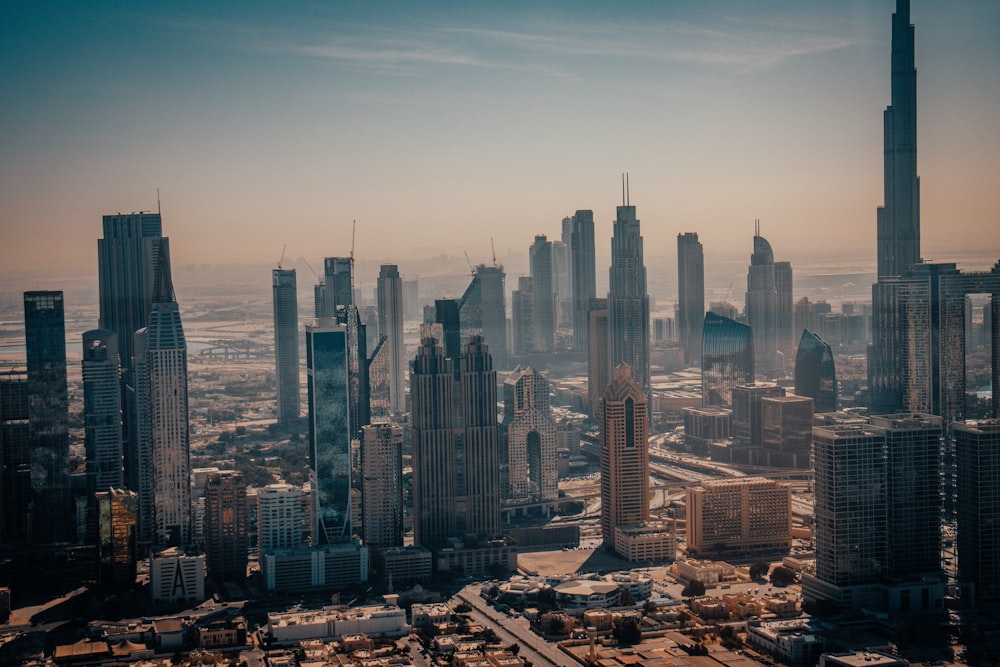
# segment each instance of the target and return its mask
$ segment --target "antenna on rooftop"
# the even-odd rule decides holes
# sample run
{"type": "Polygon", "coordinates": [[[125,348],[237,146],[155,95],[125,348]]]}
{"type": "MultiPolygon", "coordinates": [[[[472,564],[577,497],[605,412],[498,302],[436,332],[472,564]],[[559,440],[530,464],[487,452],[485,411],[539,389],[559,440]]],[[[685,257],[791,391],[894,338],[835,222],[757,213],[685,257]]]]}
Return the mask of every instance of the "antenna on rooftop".
{"type": "Polygon", "coordinates": [[[623,206],[625,205],[626,199],[625,173],[623,171],[622,176],[622,186],[623,206]]]}
{"type": "Polygon", "coordinates": [[[630,205],[630,197],[629,176],[627,171],[625,174],[626,198],[626,206],[630,205]]]}
{"type": "Polygon", "coordinates": [[[157,190],[157,213],[159,216],[161,212],[160,201],[160,191],[158,187],[157,190]]]}

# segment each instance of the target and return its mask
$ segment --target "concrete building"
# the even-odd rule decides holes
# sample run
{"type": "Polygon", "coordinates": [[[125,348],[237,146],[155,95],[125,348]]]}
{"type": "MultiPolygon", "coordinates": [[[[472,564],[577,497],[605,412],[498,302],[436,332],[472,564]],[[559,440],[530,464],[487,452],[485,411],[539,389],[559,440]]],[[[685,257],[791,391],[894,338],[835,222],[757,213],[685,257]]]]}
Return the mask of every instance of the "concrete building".
{"type": "Polygon", "coordinates": [[[785,396],[785,389],[773,383],[761,382],[751,382],[733,387],[732,392],[732,425],[734,442],[754,448],[760,447],[763,440],[762,436],[761,401],[765,398],[785,396]]]}
{"type": "Polygon", "coordinates": [[[731,423],[732,409],[720,406],[703,406],[682,408],[684,423],[684,444],[690,451],[703,454],[708,452],[712,442],[729,439],[732,435],[732,428],[731,423]]]}
{"type": "Polygon", "coordinates": [[[506,453],[505,459],[507,474],[507,484],[504,495],[513,502],[540,501],[556,501],[558,497],[557,452],[557,427],[552,417],[549,402],[549,385],[544,376],[534,369],[519,366],[504,380],[504,416],[501,424],[506,453]]]}
{"type": "Polygon", "coordinates": [[[208,570],[213,579],[241,581],[247,577],[248,547],[248,515],[246,486],[242,473],[232,470],[225,470],[209,475],[205,489],[205,544],[208,570]]]}
{"type": "Polygon", "coordinates": [[[303,533],[310,533],[304,510],[307,499],[302,489],[283,483],[269,485],[257,491],[257,498],[258,553],[262,555],[274,550],[299,548],[304,542],[303,533]]]}
{"type": "Polygon", "coordinates": [[[628,204],[627,184],[623,205],[617,207],[617,213],[613,228],[609,290],[607,299],[608,309],[608,346],[610,355],[607,362],[610,374],[621,363],[627,364],[637,385],[648,397],[650,390],[649,355],[650,323],[649,300],[643,254],[643,241],[635,207],[628,204]]]}
{"type": "Polygon", "coordinates": [[[747,478],[703,481],[700,485],[686,488],[687,551],[692,554],[755,553],[787,552],[791,545],[792,536],[791,487],[786,483],[753,477],[747,478]]]}
{"type": "Polygon", "coordinates": [[[288,549],[276,549],[260,556],[261,570],[267,591],[301,592],[316,589],[327,589],[344,588],[366,582],[368,578],[369,553],[367,548],[353,541],[310,548],[288,549]]]}
{"type": "Polygon", "coordinates": [[[98,570],[97,577],[99,585],[106,590],[129,591],[135,586],[137,565],[137,493],[119,488],[111,488],[106,491],[100,491],[95,493],[98,535],[97,545],[98,551],[98,570]]]}
{"type": "Polygon", "coordinates": [[[403,483],[402,460],[403,433],[399,426],[388,422],[382,422],[363,427],[361,443],[362,507],[363,541],[371,549],[382,549],[403,545],[403,502],[402,493],[403,483]]]}
{"type": "Polygon", "coordinates": [[[175,546],[152,553],[150,560],[150,590],[154,602],[176,602],[185,601],[198,603],[205,599],[205,554],[187,555],[175,546]]]}
{"type": "Polygon", "coordinates": [[[411,627],[406,621],[406,610],[393,603],[383,605],[358,607],[350,609],[333,607],[320,610],[277,613],[268,613],[267,633],[277,644],[286,644],[313,639],[336,640],[348,635],[364,634],[374,637],[398,638],[408,634],[411,627]]]}
{"type": "Polygon", "coordinates": [[[1000,500],[996,493],[996,482],[1000,468],[1000,419],[958,422],[952,426],[957,469],[958,568],[964,596],[968,596],[974,607],[993,606],[1000,598],[1000,538],[994,528],[1000,518],[1000,500]]]}
{"type": "Polygon", "coordinates": [[[770,467],[807,469],[811,468],[812,423],[813,419],[813,398],[797,396],[776,396],[762,398],[759,404],[761,428],[761,446],[751,459],[754,464],[770,467]]]}

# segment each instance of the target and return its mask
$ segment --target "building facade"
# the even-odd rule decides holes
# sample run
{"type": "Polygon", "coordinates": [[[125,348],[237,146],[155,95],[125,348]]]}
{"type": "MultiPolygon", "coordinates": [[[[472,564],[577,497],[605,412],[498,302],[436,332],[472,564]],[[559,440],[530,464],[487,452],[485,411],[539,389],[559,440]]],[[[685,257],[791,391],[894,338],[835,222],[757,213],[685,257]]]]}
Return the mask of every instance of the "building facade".
{"type": "Polygon", "coordinates": [[[361,439],[362,507],[363,542],[371,549],[383,549],[403,545],[403,490],[402,455],[403,434],[400,426],[386,422],[363,426],[361,439]]]}
{"type": "Polygon", "coordinates": [[[402,280],[396,265],[382,265],[377,282],[378,316],[378,328],[381,335],[386,338],[389,380],[390,402],[391,411],[395,413],[405,412],[406,408],[405,374],[406,366],[404,351],[405,347],[403,337],[403,307],[402,280]]]}
{"type": "Polygon", "coordinates": [[[106,590],[129,591],[136,585],[137,560],[137,493],[119,488],[110,488],[95,494],[97,511],[98,539],[98,570],[97,577],[99,585],[106,590]]]}
{"type": "Polygon", "coordinates": [[[275,373],[277,388],[277,417],[279,425],[288,426],[296,421],[300,414],[300,394],[298,316],[296,273],[294,269],[289,270],[279,268],[272,270],[272,294],[275,352],[275,373]]]}
{"type": "Polygon", "coordinates": [[[618,207],[612,238],[612,263],[609,271],[610,287],[608,294],[609,356],[608,363],[609,372],[622,362],[629,366],[634,380],[645,393],[649,394],[649,302],[643,253],[643,239],[640,232],[640,223],[636,216],[636,207],[627,204],[618,207]]]}
{"type": "Polygon", "coordinates": [[[241,581],[246,578],[249,546],[248,535],[249,523],[247,489],[242,473],[231,470],[214,472],[208,476],[205,487],[205,542],[208,571],[213,579],[241,581]]]}
{"type": "Polygon", "coordinates": [[[1000,500],[996,492],[996,481],[1000,476],[1000,420],[990,419],[957,423],[952,425],[957,469],[957,511],[958,525],[957,544],[959,552],[958,568],[964,596],[969,595],[974,607],[990,606],[1000,600],[1000,537],[994,527],[1000,523],[1000,500]]]}
{"type": "Polygon", "coordinates": [[[704,279],[704,260],[703,247],[698,238],[697,233],[682,233],[677,236],[678,266],[678,329],[681,345],[684,351],[684,362],[687,367],[693,365],[701,359],[701,337],[705,312],[704,279]]]}
{"type": "Polygon", "coordinates": [[[591,300],[596,297],[595,237],[593,211],[589,210],[577,210],[571,220],[570,255],[573,307],[573,335],[574,349],[578,352],[588,353],[589,349],[589,316],[591,300]]]}
{"type": "Polygon", "coordinates": [[[687,551],[700,556],[705,554],[787,552],[791,545],[792,533],[791,488],[789,484],[761,478],[707,480],[698,485],[686,488],[687,551]]]}
{"type": "Polygon", "coordinates": [[[537,235],[529,249],[530,272],[533,286],[532,328],[533,352],[550,353],[554,348],[557,313],[557,306],[555,290],[555,261],[552,244],[545,235],[537,235]]]}
{"type": "Polygon", "coordinates": [[[732,319],[710,312],[705,315],[702,337],[702,401],[704,406],[728,406],[732,404],[732,391],[735,386],[755,381],[754,350],[750,327],[732,319]]]}
{"type": "Polygon", "coordinates": [[[124,488],[122,411],[121,400],[120,367],[117,344],[117,334],[108,330],[93,330],[83,333],[83,355],[81,372],[83,389],[84,445],[85,446],[88,495],[113,488],[119,489],[124,488]]]}
{"type": "Polygon", "coordinates": [[[815,333],[807,329],[803,329],[796,355],[794,377],[796,395],[813,398],[815,411],[821,413],[838,411],[838,386],[833,355],[830,345],[815,333]]]}
{"type": "Polygon", "coordinates": [[[502,423],[506,456],[500,465],[506,464],[507,487],[503,495],[512,502],[542,501],[556,501],[558,497],[557,449],[557,427],[552,417],[549,402],[549,384],[543,375],[534,369],[519,366],[504,380],[504,415],[502,423]]]}
{"type": "Polygon", "coordinates": [[[605,389],[610,381],[610,369],[607,363],[610,354],[609,341],[609,328],[607,299],[592,299],[588,313],[589,321],[588,346],[588,402],[591,417],[596,417],[599,413],[599,403],[605,389]]]}
{"type": "Polygon", "coordinates": [[[495,263],[491,266],[480,264],[475,267],[472,279],[461,300],[460,313],[462,336],[468,336],[478,334],[484,337],[493,357],[495,367],[505,369],[510,367],[508,347],[505,273],[502,266],[495,263]]]}

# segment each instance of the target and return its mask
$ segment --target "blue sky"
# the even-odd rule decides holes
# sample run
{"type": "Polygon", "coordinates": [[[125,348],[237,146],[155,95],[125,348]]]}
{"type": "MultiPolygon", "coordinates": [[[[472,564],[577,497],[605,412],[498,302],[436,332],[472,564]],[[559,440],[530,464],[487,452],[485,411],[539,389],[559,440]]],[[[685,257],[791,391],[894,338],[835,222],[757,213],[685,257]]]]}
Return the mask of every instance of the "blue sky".
{"type": "MultiPolygon", "coordinates": [[[[158,187],[175,263],[273,262],[286,242],[289,255],[313,260],[349,251],[352,219],[358,221],[357,255],[405,263],[409,256],[468,250],[474,261],[486,260],[491,235],[499,251],[524,253],[536,232],[558,237],[561,218],[581,207],[595,210],[599,252],[606,254],[622,171],[630,171],[631,197],[643,226],[648,256],[673,256],[676,233],[696,230],[711,254],[749,254],[755,217],[782,260],[836,251],[874,254],[875,207],[882,202],[882,111],[889,101],[889,35],[893,1],[850,2],[398,3],[149,3],[25,3],[5,9],[0,29],[0,265],[13,270],[52,263],[95,270],[101,214],[155,208],[158,187]]],[[[1000,128],[1000,3],[983,0],[948,3],[917,0],[911,12],[916,31],[924,254],[937,260],[969,248],[1000,256],[1000,128]]]]}

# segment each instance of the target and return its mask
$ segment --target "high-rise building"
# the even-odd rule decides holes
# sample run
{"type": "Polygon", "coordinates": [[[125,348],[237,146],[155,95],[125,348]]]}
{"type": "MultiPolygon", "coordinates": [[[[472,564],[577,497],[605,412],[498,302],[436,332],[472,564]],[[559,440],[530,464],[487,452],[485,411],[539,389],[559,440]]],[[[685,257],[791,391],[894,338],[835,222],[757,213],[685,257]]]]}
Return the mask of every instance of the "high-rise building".
{"type": "Polygon", "coordinates": [[[419,319],[420,315],[419,284],[419,280],[415,278],[411,280],[404,280],[402,284],[405,318],[411,320],[419,319]]]}
{"type": "Polygon", "coordinates": [[[324,261],[324,275],[314,289],[314,309],[316,318],[332,318],[336,316],[337,307],[353,305],[353,257],[326,257],[324,261]]]}
{"type": "Polygon", "coordinates": [[[500,465],[507,464],[507,486],[504,495],[513,502],[542,501],[554,501],[558,498],[557,445],[557,427],[551,415],[548,380],[533,368],[520,366],[504,380],[504,415],[502,423],[506,454],[500,465]]]}
{"type": "Polygon", "coordinates": [[[599,414],[599,401],[610,381],[610,369],[607,363],[610,354],[609,343],[608,300],[595,298],[590,301],[588,315],[588,401],[592,418],[599,414]]]}
{"type": "Polygon", "coordinates": [[[461,417],[461,450],[458,457],[461,477],[456,483],[456,491],[461,508],[464,499],[464,512],[459,512],[458,527],[462,533],[474,533],[492,537],[500,534],[499,441],[499,428],[497,410],[497,377],[488,348],[482,336],[470,336],[459,361],[459,404],[457,412],[461,417]]]}
{"type": "Polygon", "coordinates": [[[782,275],[782,309],[787,316],[787,337],[791,336],[791,266],[782,262],[783,270],[779,272],[776,268],[773,252],[768,241],[759,235],[759,222],[754,238],[754,248],[748,272],[746,298],[746,318],[751,330],[755,359],[755,370],[769,378],[777,377],[783,369],[783,361],[779,351],[779,313],[778,274],[782,275]]]}
{"type": "Polygon", "coordinates": [[[998,473],[1000,469],[1000,419],[958,422],[952,425],[957,469],[957,513],[958,525],[957,536],[959,580],[963,589],[963,597],[969,596],[973,607],[988,606],[1000,600],[1000,537],[995,529],[1000,522],[1000,496],[996,492],[998,473]]]}
{"type": "Polygon", "coordinates": [[[601,524],[604,545],[614,550],[616,527],[639,524],[648,519],[649,454],[648,449],[648,401],[645,393],[632,377],[631,369],[624,362],[615,366],[612,378],[600,401],[600,414],[601,524]]]}
{"type": "Polygon", "coordinates": [[[803,329],[796,355],[794,375],[796,395],[813,398],[814,404],[814,411],[818,413],[834,412],[838,411],[838,389],[833,354],[829,344],[816,334],[808,329],[803,329]]]}
{"type": "Polygon", "coordinates": [[[761,401],[765,398],[781,397],[785,396],[785,389],[773,383],[759,382],[751,382],[733,387],[731,392],[732,408],[732,426],[733,438],[736,443],[753,447],[760,447],[762,443],[762,434],[761,401]]]}
{"type": "Polygon", "coordinates": [[[0,540],[5,544],[29,540],[31,536],[31,455],[29,417],[28,382],[26,370],[21,369],[0,370],[0,465],[0,540]]]}
{"type": "Polygon", "coordinates": [[[98,533],[98,568],[97,579],[101,588],[127,592],[135,586],[137,567],[137,493],[119,488],[110,488],[95,493],[98,533]]]}
{"type": "Polygon", "coordinates": [[[530,270],[533,287],[533,306],[532,310],[533,336],[533,347],[535,352],[547,353],[553,351],[556,324],[555,267],[552,244],[545,235],[536,235],[533,244],[529,249],[530,270]]]}
{"type": "Polygon", "coordinates": [[[126,420],[128,425],[125,458],[126,486],[138,494],[137,526],[140,549],[143,553],[151,546],[158,545],[154,507],[154,480],[151,406],[150,401],[149,348],[148,331],[145,326],[133,335],[133,357],[129,366],[130,383],[126,387],[126,420]]]}
{"type": "Polygon", "coordinates": [[[574,350],[587,353],[589,349],[589,317],[591,300],[596,297],[595,237],[593,212],[589,210],[577,210],[571,220],[571,263],[573,310],[573,332],[574,350]]]}
{"type": "Polygon", "coordinates": [[[793,271],[789,261],[777,261],[774,265],[777,317],[777,347],[782,356],[783,363],[787,366],[793,358],[795,348],[793,334],[794,330],[793,283],[793,271]]]}
{"type": "Polygon", "coordinates": [[[791,488],[789,484],[756,477],[748,477],[738,479],[706,480],[695,486],[686,488],[687,551],[697,555],[725,553],[732,554],[787,552],[792,544],[792,519],[791,488]]]}
{"type": "Polygon", "coordinates": [[[609,369],[623,362],[629,366],[634,380],[645,393],[649,393],[649,301],[646,279],[646,269],[643,262],[643,239],[640,232],[640,223],[636,216],[636,207],[628,204],[627,198],[617,210],[612,239],[612,260],[609,273],[610,285],[608,296],[609,346],[610,350],[609,369]]]}
{"type": "Polygon", "coordinates": [[[117,336],[113,331],[97,329],[85,332],[83,338],[82,380],[83,388],[84,442],[85,447],[88,495],[111,488],[122,489],[124,484],[123,465],[123,443],[120,368],[117,345],[117,336]]]}
{"type": "Polygon", "coordinates": [[[475,267],[472,279],[460,302],[461,333],[463,337],[476,334],[483,335],[494,359],[494,366],[498,368],[509,368],[505,287],[505,274],[502,265],[488,266],[481,264],[475,267]]]}
{"type": "Polygon", "coordinates": [[[732,390],[735,386],[753,381],[755,377],[754,368],[754,350],[750,327],[732,319],[710,312],[705,315],[703,326],[701,367],[702,371],[702,397],[703,405],[717,405],[724,406],[732,404],[732,390]]]}
{"type": "Polygon", "coordinates": [[[350,389],[348,326],[327,319],[306,325],[307,383],[311,479],[314,505],[313,543],[320,546],[348,539],[352,536],[351,515],[352,464],[351,459],[351,443],[353,430],[350,389]]]}
{"type": "Polygon", "coordinates": [[[678,327],[680,342],[684,352],[684,364],[691,366],[701,359],[701,337],[705,312],[704,279],[704,260],[703,247],[698,238],[697,233],[682,233],[677,236],[678,264],[678,327]]]}
{"type": "Polygon", "coordinates": [[[891,101],[884,114],[884,205],[877,210],[877,227],[878,277],[902,276],[920,259],[920,205],[919,178],[917,174],[917,114],[914,28],[910,23],[910,0],[897,0],[896,12],[892,16],[891,74],[891,101]]]}
{"type": "Polygon", "coordinates": [[[776,396],[760,398],[761,440],[761,449],[751,458],[754,464],[771,467],[808,469],[812,466],[810,458],[812,441],[813,401],[810,397],[794,396],[776,396]]]}
{"type": "Polygon", "coordinates": [[[71,528],[67,518],[70,512],[69,465],[68,396],[63,293],[59,291],[31,291],[23,294],[28,383],[29,421],[31,445],[31,478],[33,513],[33,541],[38,542],[64,541],[70,538],[71,528]]]}
{"type": "Polygon", "coordinates": [[[279,550],[296,549],[304,544],[304,535],[310,532],[309,525],[306,519],[306,506],[310,501],[307,494],[300,488],[284,483],[275,483],[258,490],[257,503],[258,550],[261,556],[279,550]]]}
{"type": "Polygon", "coordinates": [[[190,449],[188,411],[187,346],[172,283],[168,239],[158,239],[157,266],[148,325],[145,331],[146,365],[145,374],[148,381],[148,407],[153,485],[153,507],[157,541],[160,546],[182,546],[190,543],[191,529],[190,449]]]}
{"type": "Polygon", "coordinates": [[[515,358],[522,359],[535,351],[534,344],[534,290],[533,279],[529,276],[519,276],[518,281],[518,289],[513,291],[511,297],[512,308],[511,313],[512,353],[515,358]]]}
{"type": "Polygon", "coordinates": [[[435,323],[441,325],[445,355],[451,358],[457,358],[460,354],[462,340],[460,307],[459,300],[452,298],[435,299],[434,309],[435,313],[435,323]]]}
{"type": "Polygon", "coordinates": [[[406,410],[405,373],[405,362],[403,332],[403,305],[402,282],[397,265],[382,265],[377,282],[378,310],[378,330],[386,339],[389,374],[390,404],[392,412],[401,413],[406,410]]]}
{"type": "Polygon", "coordinates": [[[277,418],[280,425],[286,426],[298,419],[300,412],[300,393],[297,290],[295,269],[272,269],[272,292],[275,350],[275,370],[277,389],[277,418]]]}
{"type": "Polygon", "coordinates": [[[362,427],[361,451],[362,489],[362,522],[364,543],[370,549],[382,549],[403,545],[403,519],[402,430],[400,426],[387,422],[380,422],[362,427]]]}
{"type": "Polygon", "coordinates": [[[209,573],[214,579],[239,581],[246,578],[248,557],[248,502],[245,482],[242,473],[232,470],[213,472],[207,478],[205,488],[205,537],[206,559],[209,573]]]}

